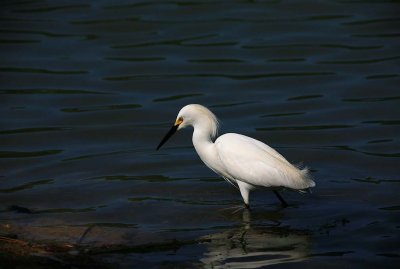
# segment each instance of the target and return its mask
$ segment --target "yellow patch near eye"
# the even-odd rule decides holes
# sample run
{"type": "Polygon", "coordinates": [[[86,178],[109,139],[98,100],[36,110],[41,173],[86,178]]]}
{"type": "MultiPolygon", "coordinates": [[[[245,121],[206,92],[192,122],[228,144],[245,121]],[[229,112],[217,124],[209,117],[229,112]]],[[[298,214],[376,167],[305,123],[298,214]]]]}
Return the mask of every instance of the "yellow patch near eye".
{"type": "Polygon", "coordinates": [[[180,125],[183,121],[183,117],[182,119],[181,117],[177,119],[174,125],[175,126],[180,125]]]}

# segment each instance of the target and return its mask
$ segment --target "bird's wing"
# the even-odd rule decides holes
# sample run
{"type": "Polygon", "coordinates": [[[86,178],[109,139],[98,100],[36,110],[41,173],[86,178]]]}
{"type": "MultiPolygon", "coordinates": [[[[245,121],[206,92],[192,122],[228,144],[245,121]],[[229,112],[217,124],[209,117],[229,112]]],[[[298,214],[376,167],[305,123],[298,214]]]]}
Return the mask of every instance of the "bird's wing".
{"type": "Polygon", "coordinates": [[[216,147],[221,161],[225,168],[225,171],[233,178],[255,186],[274,187],[286,187],[294,189],[303,189],[309,187],[309,183],[303,175],[302,171],[290,164],[285,158],[272,148],[261,142],[249,137],[237,134],[230,133],[219,137],[215,142],[216,147]]]}
{"type": "Polygon", "coordinates": [[[244,143],[250,144],[263,151],[267,154],[284,162],[289,163],[283,156],[274,149],[266,144],[260,141],[250,137],[243,135],[232,133],[228,133],[229,138],[232,139],[240,140],[244,143]]]}

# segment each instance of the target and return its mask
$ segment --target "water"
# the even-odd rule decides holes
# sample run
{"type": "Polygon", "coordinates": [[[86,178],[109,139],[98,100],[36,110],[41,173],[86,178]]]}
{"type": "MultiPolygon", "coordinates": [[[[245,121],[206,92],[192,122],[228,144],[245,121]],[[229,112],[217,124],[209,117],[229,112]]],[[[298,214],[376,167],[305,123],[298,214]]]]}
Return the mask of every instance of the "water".
{"type": "Polygon", "coordinates": [[[400,69],[400,30],[399,4],[394,1],[61,1],[5,1],[1,8],[0,72],[1,78],[0,221],[2,231],[11,226],[20,238],[66,242],[97,248],[96,258],[124,267],[157,268],[257,268],[271,266],[275,268],[333,268],[344,267],[361,268],[393,267],[399,263],[400,201],[399,197],[400,69]],[[191,145],[191,132],[187,130],[176,135],[159,151],[154,150],[182,106],[189,103],[199,103],[210,107],[222,121],[222,132],[239,132],[261,140],[274,147],[293,163],[303,163],[310,167],[318,185],[310,196],[289,192],[282,193],[292,207],[283,210],[271,192],[255,192],[250,199],[254,210],[234,212],[231,207],[242,203],[239,192],[217,177],[202,164],[191,145]],[[123,247],[103,249],[104,243],[123,247]]]}

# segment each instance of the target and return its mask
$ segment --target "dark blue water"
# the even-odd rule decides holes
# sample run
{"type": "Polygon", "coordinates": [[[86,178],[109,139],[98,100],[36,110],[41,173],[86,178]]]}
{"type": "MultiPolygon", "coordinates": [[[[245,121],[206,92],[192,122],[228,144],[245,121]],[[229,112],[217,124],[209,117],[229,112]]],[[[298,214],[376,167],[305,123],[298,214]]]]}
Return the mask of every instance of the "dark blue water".
{"type": "Polygon", "coordinates": [[[95,257],[124,268],[258,268],[360,268],[395,267],[400,257],[400,179],[399,174],[400,134],[400,4],[396,1],[354,1],[2,1],[0,23],[0,232],[16,231],[20,237],[29,240],[48,240],[102,248],[105,244],[128,246],[122,251],[103,251],[95,257]],[[292,206],[283,210],[272,193],[259,191],[252,194],[252,212],[231,209],[242,202],[239,192],[206,168],[199,159],[192,146],[190,130],[179,132],[158,152],[155,148],[174,120],[180,108],[188,103],[199,103],[209,107],[222,121],[221,132],[238,132],[261,140],[275,148],[293,163],[303,163],[310,167],[317,184],[311,196],[288,192],[282,194],[292,206]],[[27,209],[31,213],[15,210],[16,206],[27,209]]]}

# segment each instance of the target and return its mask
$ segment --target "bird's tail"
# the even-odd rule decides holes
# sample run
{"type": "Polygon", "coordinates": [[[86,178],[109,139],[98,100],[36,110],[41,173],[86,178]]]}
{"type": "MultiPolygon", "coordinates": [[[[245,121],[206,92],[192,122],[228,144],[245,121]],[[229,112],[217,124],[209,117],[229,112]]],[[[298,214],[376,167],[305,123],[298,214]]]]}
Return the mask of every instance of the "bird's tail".
{"type": "Polygon", "coordinates": [[[312,176],[308,167],[302,167],[304,168],[300,169],[300,172],[302,176],[303,180],[305,184],[305,186],[304,190],[311,189],[309,188],[315,187],[316,184],[312,176]]]}

